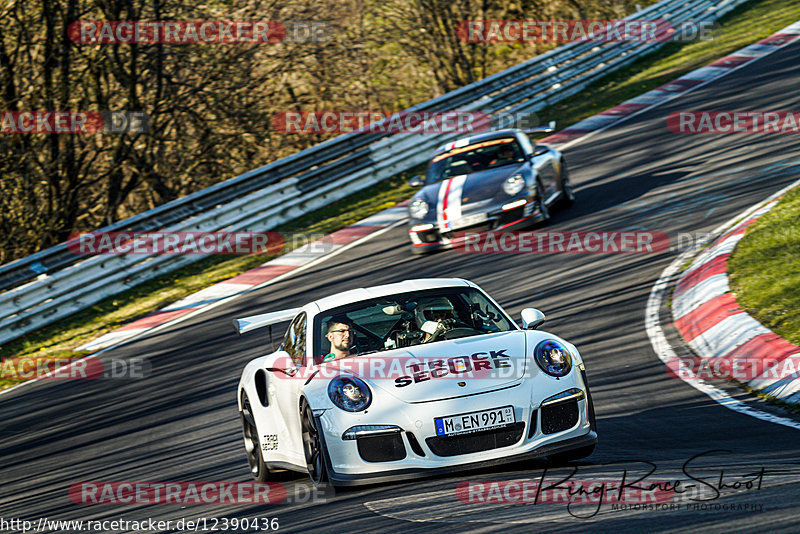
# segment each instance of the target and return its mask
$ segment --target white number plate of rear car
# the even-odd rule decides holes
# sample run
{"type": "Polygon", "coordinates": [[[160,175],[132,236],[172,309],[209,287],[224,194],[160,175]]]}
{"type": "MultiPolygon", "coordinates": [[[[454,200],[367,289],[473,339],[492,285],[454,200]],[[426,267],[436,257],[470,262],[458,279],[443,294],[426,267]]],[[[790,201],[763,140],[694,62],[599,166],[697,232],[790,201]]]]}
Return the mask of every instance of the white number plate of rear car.
{"type": "Polygon", "coordinates": [[[439,418],[434,419],[437,436],[445,436],[471,433],[494,428],[506,426],[515,423],[514,410],[512,406],[506,406],[504,407],[439,418]]]}
{"type": "Polygon", "coordinates": [[[452,227],[454,230],[471,226],[484,222],[488,219],[488,215],[485,213],[476,213],[478,214],[469,215],[452,221],[452,227]]]}

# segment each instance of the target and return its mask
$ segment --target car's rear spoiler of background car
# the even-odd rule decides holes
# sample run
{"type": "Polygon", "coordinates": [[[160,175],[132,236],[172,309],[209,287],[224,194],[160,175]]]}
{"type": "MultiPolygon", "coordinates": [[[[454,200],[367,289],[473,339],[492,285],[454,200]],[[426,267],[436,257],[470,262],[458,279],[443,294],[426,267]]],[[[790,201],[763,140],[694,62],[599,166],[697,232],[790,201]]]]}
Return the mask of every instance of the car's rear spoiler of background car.
{"type": "Polygon", "coordinates": [[[523,130],[527,134],[538,134],[551,133],[555,131],[556,125],[556,121],[550,121],[548,125],[536,128],[523,130]]]}
{"type": "Polygon", "coordinates": [[[233,320],[234,328],[240,335],[256,329],[291,320],[303,309],[301,307],[256,315],[233,320]]]}

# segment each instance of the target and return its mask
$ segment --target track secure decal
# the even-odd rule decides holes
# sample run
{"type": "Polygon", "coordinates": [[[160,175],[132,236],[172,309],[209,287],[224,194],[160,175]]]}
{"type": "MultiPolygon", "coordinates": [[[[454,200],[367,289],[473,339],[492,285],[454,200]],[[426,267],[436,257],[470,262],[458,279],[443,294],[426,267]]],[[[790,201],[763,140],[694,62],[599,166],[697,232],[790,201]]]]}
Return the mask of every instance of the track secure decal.
{"type": "Polygon", "coordinates": [[[263,436],[262,446],[262,450],[266,451],[277,450],[278,448],[278,434],[269,434],[263,436]]]}
{"type": "Polygon", "coordinates": [[[408,366],[409,374],[395,379],[395,387],[404,387],[413,383],[417,383],[452,375],[466,373],[473,371],[487,370],[511,367],[510,358],[505,352],[509,349],[503,349],[498,351],[478,352],[471,355],[458,356],[444,360],[434,360],[422,363],[415,363],[408,366]]]}

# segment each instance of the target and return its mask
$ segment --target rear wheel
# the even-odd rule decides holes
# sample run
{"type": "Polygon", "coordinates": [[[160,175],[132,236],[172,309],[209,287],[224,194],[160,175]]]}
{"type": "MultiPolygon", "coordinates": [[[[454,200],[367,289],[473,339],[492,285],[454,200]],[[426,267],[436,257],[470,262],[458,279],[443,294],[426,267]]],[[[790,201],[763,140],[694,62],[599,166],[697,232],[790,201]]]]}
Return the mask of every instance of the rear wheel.
{"type": "Polygon", "coordinates": [[[309,406],[305,404],[302,410],[302,435],[304,452],[308,469],[309,476],[316,487],[324,485],[327,481],[327,474],[325,464],[324,452],[316,422],[309,406]]]}
{"type": "Polygon", "coordinates": [[[271,476],[271,472],[263,460],[258,432],[253,414],[251,405],[247,396],[243,390],[242,395],[242,410],[240,413],[243,429],[245,449],[251,473],[255,480],[259,482],[266,482],[270,480],[271,476]]]}

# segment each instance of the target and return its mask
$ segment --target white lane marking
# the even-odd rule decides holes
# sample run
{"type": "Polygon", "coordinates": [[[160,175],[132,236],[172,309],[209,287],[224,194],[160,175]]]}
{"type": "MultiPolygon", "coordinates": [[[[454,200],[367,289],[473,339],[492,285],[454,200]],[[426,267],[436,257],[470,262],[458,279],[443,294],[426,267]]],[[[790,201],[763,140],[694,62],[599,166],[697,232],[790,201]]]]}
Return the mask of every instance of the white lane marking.
{"type": "MultiPolygon", "coordinates": [[[[185,321],[261,288],[281,281],[294,275],[307,270],[321,263],[354,247],[381,235],[405,223],[407,219],[404,215],[403,218],[384,228],[367,235],[337,249],[308,263],[248,289],[242,292],[222,299],[161,325],[147,329],[132,337],[94,353],[73,361],[74,362],[82,361],[90,357],[95,357],[103,353],[135,341],[143,335],[155,333],[185,321]]],[[[38,382],[43,377],[38,377],[0,391],[0,396],[23,387],[31,383],[38,382]]],[[[146,354],[139,359],[149,358],[146,354]]]]}
{"type": "Polygon", "coordinates": [[[245,284],[225,282],[220,282],[202,290],[196,292],[165,307],[157,311],[164,312],[190,307],[196,307],[206,302],[214,301],[220,298],[232,295],[248,288],[250,284],[245,284]]]}
{"type": "MultiPolygon", "coordinates": [[[[645,312],[645,329],[657,356],[666,364],[678,357],[667,340],[659,320],[659,312],[663,298],[673,277],[681,271],[681,266],[706,243],[752,215],[766,204],[776,199],[800,184],[798,180],[774,194],[764,201],[738,215],[714,229],[705,239],[700,240],[691,248],[678,256],[663,272],[652,288],[648,300],[645,312]]],[[[765,421],[800,430],[800,422],[755,409],[743,402],[733,398],[725,392],[702,380],[695,378],[693,370],[689,369],[682,379],[689,385],[708,396],[717,403],[733,411],[765,421]]]]}
{"type": "Polygon", "coordinates": [[[267,266],[271,265],[294,266],[302,266],[316,258],[325,256],[330,251],[334,251],[343,245],[326,243],[323,241],[302,246],[269,262],[267,266]]]}
{"type": "Polygon", "coordinates": [[[125,339],[132,337],[148,329],[147,327],[143,328],[132,329],[113,331],[108,333],[75,349],[76,351],[91,350],[96,350],[119,343],[125,339]]]}

